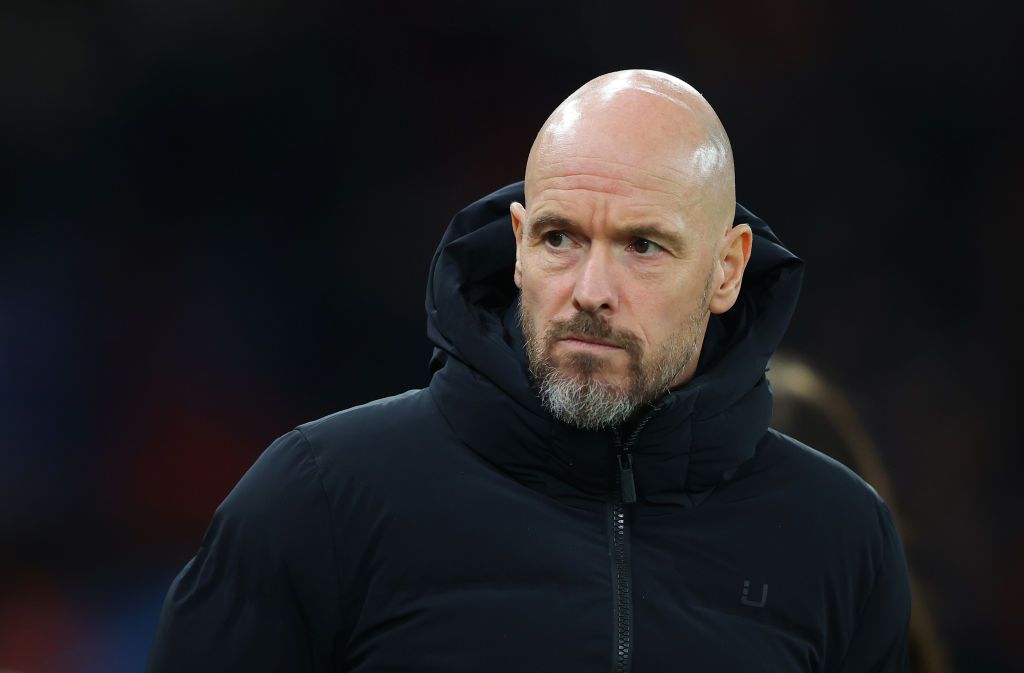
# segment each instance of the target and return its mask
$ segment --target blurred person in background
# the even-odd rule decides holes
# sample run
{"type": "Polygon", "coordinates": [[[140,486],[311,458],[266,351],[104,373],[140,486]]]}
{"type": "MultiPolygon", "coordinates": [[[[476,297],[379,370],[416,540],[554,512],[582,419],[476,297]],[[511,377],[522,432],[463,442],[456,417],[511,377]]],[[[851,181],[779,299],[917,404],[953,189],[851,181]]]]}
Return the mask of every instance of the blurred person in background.
{"type": "MultiPolygon", "coordinates": [[[[808,363],[786,352],[779,352],[770,359],[768,374],[773,393],[773,408],[771,427],[811,446],[816,447],[855,472],[876,490],[891,509],[895,509],[891,483],[878,450],[847,397],[808,363]]],[[[920,582],[911,574],[913,593],[908,646],[910,669],[916,673],[951,673],[946,652],[938,637],[933,617],[920,582]]],[[[908,536],[906,524],[894,510],[894,515],[905,540],[908,536]]]]}
{"type": "MultiPolygon", "coordinates": [[[[718,116],[696,90],[675,77],[652,71],[623,71],[596,78],[565,99],[542,127],[528,157],[525,180],[496,192],[458,213],[436,251],[427,284],[428,335],[435,346],[430,385],[304,424],[272,444],[219,507],[197,553],[170,587],[148,667],[151,671],[529,671],[806,670],[851,673],[905,670],[909,588],[900,540],[885,504],[857,475],[767,427],[772,404],[764,367],[788,325],[799,291],[803,265],[758,217],[736,204],[732,150],[718,116]]],[[[386,252],[396,241],[380,218],[380,274],[392,273],[386,252]]]]}

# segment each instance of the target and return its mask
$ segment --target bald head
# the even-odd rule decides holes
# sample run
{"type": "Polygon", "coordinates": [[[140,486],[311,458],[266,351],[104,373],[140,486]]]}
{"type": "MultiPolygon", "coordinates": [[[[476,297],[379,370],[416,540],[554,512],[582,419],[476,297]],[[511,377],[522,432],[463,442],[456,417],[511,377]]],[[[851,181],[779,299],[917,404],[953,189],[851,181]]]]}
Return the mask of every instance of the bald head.
{"type": "Polygon", "coordinates": [[[735,180],[732,153],[726,132],[712,107],[692,86],[668,74],[649,70],[627,70],[603,75],[585,84],[558,106],[542,127],[531,149],[526,169],[525,184],[527,207],[537,190],[548,188],[561,176],[592,172],[621,182],[620,187],[627,190],[639,174],[644,177],[646,186],[673,193],[685,219],[705,223],[711,232],[720,231],[732,224],[735,207],[735,180]]]}

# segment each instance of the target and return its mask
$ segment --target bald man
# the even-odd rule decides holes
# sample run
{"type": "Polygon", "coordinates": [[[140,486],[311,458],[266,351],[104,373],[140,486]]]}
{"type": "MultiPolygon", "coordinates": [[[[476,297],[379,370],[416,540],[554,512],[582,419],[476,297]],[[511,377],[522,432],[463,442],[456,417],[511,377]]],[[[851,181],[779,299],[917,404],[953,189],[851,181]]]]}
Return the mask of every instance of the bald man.
{"type": "Polygon", "coordinates": [[[458,213],[435,252],[427,288],[428,336],[435,345],[429,385],[299,426],[269,447],[219,507],[197,553],[170,586],[148,671],[338,671],[423,673],[750,671],[886,672],[905,670],[909,591],[901,544],[887,508],[874,491],[845,467],[767,427],[772,400],[764,369],[795,308],[802,266],[760,219],[735,203],[733,159],[727,135],[709,103],[688,84],[662,72],[626,71],[600,76],[573,93],[545,122],[528,156],[525,181],[499,190],[458,213]]]}

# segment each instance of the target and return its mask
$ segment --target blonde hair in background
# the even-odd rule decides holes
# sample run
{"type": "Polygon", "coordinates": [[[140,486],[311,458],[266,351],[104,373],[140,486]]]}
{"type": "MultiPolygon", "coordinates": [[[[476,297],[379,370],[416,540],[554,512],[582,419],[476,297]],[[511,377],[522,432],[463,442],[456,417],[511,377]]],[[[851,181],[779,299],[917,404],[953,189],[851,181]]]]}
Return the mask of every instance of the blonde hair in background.
{"type": "MultiPolygon", "coordinates": [[[[896,521],[905,545],[912,547],[912,531],[900,516],[895,506],[896,498],[878,449],[846,395],[828,381],[808,363],[794,356],[780,352],[771,359],[767,374],[774,393],[774,405],[771,427],[804,443],[846,465],[872,486],[887,503],[896,521]]],[[[939,639],[932,612],[929,607],[928,593],[911,569],[912,609],[909,633],[910,665],[914,673],[952,673],[944,647],[939,639]]]]}

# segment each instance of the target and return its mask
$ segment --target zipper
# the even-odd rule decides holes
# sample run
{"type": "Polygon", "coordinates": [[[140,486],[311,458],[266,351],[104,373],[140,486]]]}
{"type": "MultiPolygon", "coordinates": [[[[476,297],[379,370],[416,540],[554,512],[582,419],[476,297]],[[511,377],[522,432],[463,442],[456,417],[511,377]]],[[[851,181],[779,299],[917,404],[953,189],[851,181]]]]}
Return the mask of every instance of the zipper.
{"type": "Polygon", "coordinates": [[[609,504],[609,534],[612,562],[612,572],[615,582],[615,595],[613,603],[613,619],[616,631],[613,656],[612,673],[629,673],[631,669],[633,638],[632,630],[633,626],[631,572],[629,561],[629,533],[627,525],[627,515],[625,506],[621,499],[617,498],[609,504]]]}
{"type": "Polygon", "coordinates": [[[617,429],[612,430],[616,462],[615,485],[608,507],[609,541],[615,589],[613,605],[613,619],[616,631],[612,667],[612,673],[631,673],[633,646],[633,619],[632,576],[630,562],[629,512],[627,505],[636,503],[637,497],[630,451],[640,432],[658,410],[654,408],[635,428],[624,444],[617,429]]]}

